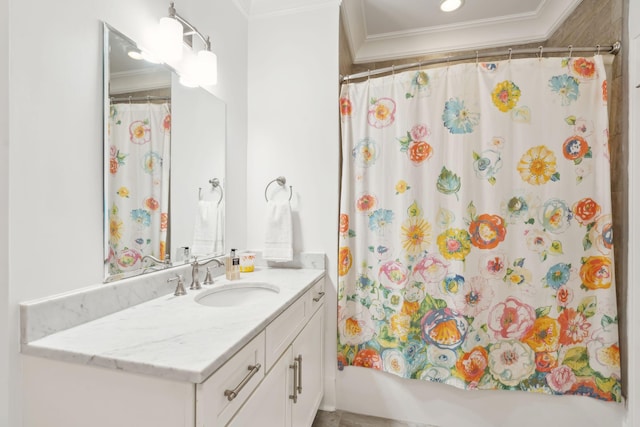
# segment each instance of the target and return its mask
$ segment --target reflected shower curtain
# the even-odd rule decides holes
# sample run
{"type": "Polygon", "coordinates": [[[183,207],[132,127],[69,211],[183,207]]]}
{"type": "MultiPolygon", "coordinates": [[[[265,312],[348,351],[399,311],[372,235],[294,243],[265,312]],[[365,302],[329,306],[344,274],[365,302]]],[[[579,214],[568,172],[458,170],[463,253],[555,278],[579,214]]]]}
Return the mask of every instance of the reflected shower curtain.
{"type": "Polygon", "coordinates": [[[590,58],[531,58],[489,63],[473,63],[397,74],[343,85],[340,99],[343,153],[339,257],[338,366],[368,367],[408,378],[444,383],[464,389],[520,390],[560,395],[585,395],[604,400],[621,401],[620,362],[613,260],[606,78],[601,56],[590,58]]]}
{"type": "Polygon", "coordinates": [[[150,255],[160,259],[165,257],[168,218],[169,164],[171,119],[169,104],[140,104],[123,103],[111,105],[109,128],[109,145],[110,155],[109,192],[106,202],[109,216],[109,274],[115,274],[142,268],[141,261],[143,256],[150,255]]]}

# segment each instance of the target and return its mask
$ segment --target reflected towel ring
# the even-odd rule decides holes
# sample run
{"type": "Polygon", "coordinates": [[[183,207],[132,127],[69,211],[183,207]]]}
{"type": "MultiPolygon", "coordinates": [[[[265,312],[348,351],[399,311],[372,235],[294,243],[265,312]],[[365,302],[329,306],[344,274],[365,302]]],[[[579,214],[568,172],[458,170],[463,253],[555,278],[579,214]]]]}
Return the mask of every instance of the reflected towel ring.
{"type": "MultiPolygon", "coordinates": [[[[209,181],[209,182],[212,186],[212,191],[216,189],[217,187],[220,191],[220,197],[217,203],[218,206],[221,202],[223,198],[224,194],[222,187],[219,182],[218,178],[214,178],[210,180],[209,181]]],[[[202,201],[202,189],[200,186],[199,191],[199,195],[198,197],[199,201],[202,201]]]]}
{"type": "MultiPolygon", "coordinates": [[[[269,187],[272,183],[277,182],[277,184],[284,188],[286,183],[286,179],[284,176],[280,176],[275,179],[269,182],[265,188],[265,199],[268,203],[269,200],[267,196],[267,191],[269,187]]],[[[292,187],[290,184],[289,188],[290,190],[289,201],[291,201],[292,195],[292,187]]]]}
{"type": "Polygon", "coordinates": [[[216,188],[219,189],[220,193],[220,197],[217,203],[219,205],[223,199],[224,195],[223,189],[218,178],[214,178],[209,180],[209,182],[212,186],[212,191],[216,189],[216,188]]]}

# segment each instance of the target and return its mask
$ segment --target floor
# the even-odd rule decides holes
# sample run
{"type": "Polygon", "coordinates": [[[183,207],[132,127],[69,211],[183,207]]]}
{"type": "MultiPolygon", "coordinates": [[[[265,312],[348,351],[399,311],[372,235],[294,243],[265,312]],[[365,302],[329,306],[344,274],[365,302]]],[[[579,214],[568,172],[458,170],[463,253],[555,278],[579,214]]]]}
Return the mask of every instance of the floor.
{"type": "Polygon", "coordinates": [[[318,411],[314,421],[311,427],[437,427],[431,425],[415,423],[410,423],[392,420],[376,417],[357,414],[341,411],[332,412],[318,411]]]}

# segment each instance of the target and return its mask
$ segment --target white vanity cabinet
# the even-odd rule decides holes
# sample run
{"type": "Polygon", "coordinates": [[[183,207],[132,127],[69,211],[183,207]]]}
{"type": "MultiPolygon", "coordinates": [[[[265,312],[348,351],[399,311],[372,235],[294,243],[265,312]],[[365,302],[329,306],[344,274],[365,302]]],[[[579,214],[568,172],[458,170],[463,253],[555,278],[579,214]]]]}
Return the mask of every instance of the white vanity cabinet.
{"type": "MultiPolygon", "coordinates": [[[[103,364],[107,369],[80,363],[68,363],[51,358],[26,355],[22,358],[23,368],[24,406],[23,427],[114,427],[180,427],[257,426],[300,427],[311,426],[323,394],[324,280],[322,275],[299,297],[261,329],[242,347],[231,356],[205,380],[200,382],[170,379],[149,371],[147,375],[122,369],[119,364],[127,364],[126,360],[103,364]]],[[[166,351],[185,352],[177,342],[174,348],[166,351]]],[[[119,323],[119,327],[126,328],[128,324],[119,323]]],[[[204,335],[203,339],[216,339],[204,335]]]]}
{"type": "Polygon", "coordinates": [[[311,426],[323,394],[324,343],[322,338],[324,334],[324,281],[321,280],[302,298],[291,307],[292,311],[279,317],[267,327],[267,359],[269,354],[269,348],[279,349],[272,357],[279,357],[277,361],[271,363],[266,378],[231,422],[230,426],[241,427],[258,425],[266,427],[306,427],[311,426]],[[293,340],[283,341],[282,336],[290,337],[292,331],[300,331],[293,340]],[[297,319],[301,306],[305,315],[301,319],[297,319]],[[287,343],[283,351],[282,344],[287,343]],[[270,337],[273,342],[269,343],[270,337]]]}
{"type": "MultiPolygon", "coordinates": [[[[323,342],[324,320],[324,280],[321,279],[303,296],[271,323],[266,329],[266,377],[230,422],[226,424],[226,417],[219,417],[214,420],[198,420],[198,427],[222,426],[245,427],[260,425],[262,427],[306,427],[311,426],[323,395],[323,377],[322,373],[324,347],[323,342]]],[[[204,383],[198,387],[198,394],[207,385],[204,383]]],[[[198,410],[198,415],[205,411],[198,410]]]]}

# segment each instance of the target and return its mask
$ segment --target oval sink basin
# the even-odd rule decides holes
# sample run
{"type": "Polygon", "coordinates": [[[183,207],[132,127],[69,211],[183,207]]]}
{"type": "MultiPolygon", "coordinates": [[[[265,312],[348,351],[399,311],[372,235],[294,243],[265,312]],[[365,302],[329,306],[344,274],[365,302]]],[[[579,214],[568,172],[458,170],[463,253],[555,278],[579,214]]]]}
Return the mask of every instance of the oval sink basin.
{"type": "Polygon", "coordinates": [[[277,295],[280,290],[278,286],[269,283],[257,282],[245,282],[237,283],[227,284],[198,295],[194,300],[199,304],[212,307],[228,307],[241,305],[258,302],[264,299],[277,295]]]}

